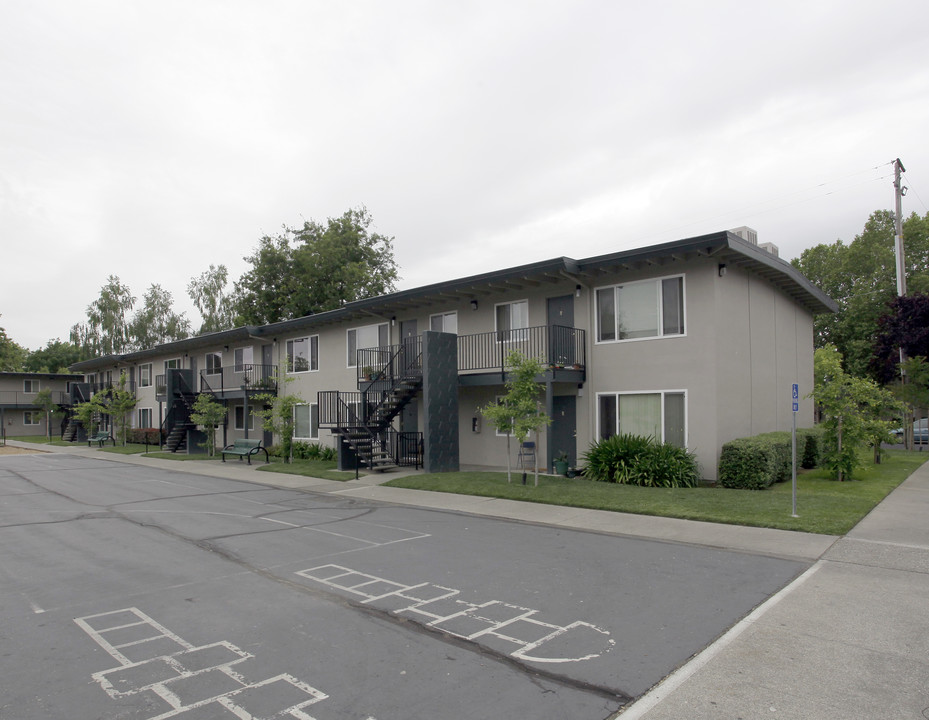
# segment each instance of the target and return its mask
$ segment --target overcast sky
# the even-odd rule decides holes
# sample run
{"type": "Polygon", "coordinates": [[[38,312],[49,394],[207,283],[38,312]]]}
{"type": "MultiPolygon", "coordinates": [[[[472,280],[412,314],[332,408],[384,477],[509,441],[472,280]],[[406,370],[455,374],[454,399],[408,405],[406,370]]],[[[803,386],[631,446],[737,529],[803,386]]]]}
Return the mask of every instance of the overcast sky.
{"type": "Polygon", "coordinates": [[[163,285],[198,328],[200,319],[186,294],[187,282],[213,263],[225,263],[236,279],[260,237],[309,218],[322,220],[364,203],[380,232],[394,237],[402,289],[562,255],[579,258],[749,225],[789,259],[815,244],[853,239],[873,210],[893,208],[892,161],[899,156],[907,169],[904,214],[929,212],[929,4],[923,0],[872,2],[715,2],[507,2],[367,2],[259,1],[0,0],[0,323],[14,341],[34,350],[56,337],[64,340],[112,273],[140,297],[153,282],[163,285]]]}

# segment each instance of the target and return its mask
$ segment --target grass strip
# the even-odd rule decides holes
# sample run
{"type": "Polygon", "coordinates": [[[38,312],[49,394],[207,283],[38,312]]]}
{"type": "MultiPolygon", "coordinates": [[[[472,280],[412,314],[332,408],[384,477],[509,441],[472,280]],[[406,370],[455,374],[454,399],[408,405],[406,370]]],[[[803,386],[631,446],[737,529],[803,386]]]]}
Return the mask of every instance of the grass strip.
{"type": "Polygon", "coordinates": [[[272,464],[261,465],[258,469],[264,472],[280,473],[304,476],[337,481],[346,481],[355,479],[355,471],[342,471],[336,470],[337,465],[336,461],[310,460],[296,460],[292,463],[288,464],[281,462],[276,458],[272,458],[272,464]]]}
{"type": "Polygon", "coordinates": [[[889,450],[881,465],[866,464],[852,481],[840,483],[828,478],[824,470],[803,471],[798,475],[797,504],[798,519],[792,517],[791,481],[777,484],[765,490],[744,490],[705,486],[694,488],[652,488],[596,482],[580,478],[570,479],[558,476],[539,476],[539,487],[534,487],[532,475],[523,486],[520,475],[514,474],[514,483],[507,483],[506,472],[466,472],[413,475],[386,482],[388,486],[528,501],[549,504],[740,525],[781,529],[833,535],[844,535],[878,503],[929,458],[929,453],[889,450]]]}

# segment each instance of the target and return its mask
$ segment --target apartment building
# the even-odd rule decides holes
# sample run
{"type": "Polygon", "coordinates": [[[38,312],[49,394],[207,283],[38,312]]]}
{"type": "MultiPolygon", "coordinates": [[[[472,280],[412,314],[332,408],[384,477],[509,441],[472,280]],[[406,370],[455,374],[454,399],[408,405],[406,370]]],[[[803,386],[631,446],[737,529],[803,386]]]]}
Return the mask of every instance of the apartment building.
{"type": "Polygon", "coordinates": [[[460,465],[505,466],[507,440],[485,422],[479,410],[504,393],[504,359],[511,349],[541,359],[546,371],[538,378],[541,402],[552,419],[536,447],[536,463],[545,470],[562,451],[576,464],[594,439],[621,432],[651,435],[694,451],[706,479],[715,479],[720,446],[732,438],[791,427],[791,385],[800,385],[798,426],[812,425],[813,338],[813,317],[837,306],[789,264],[728,231],[678,241],[579,260],[562,257],[352,302],[339,309],[264,326],[244,327],[196,337],[125,355],[96,358],[70,367],[91,382],[112,381],[125,372],[139,396],[133,426],[163,428],[175,448],[194,447],[188,409],[197,392],[209,392],[226,405],[229,415],[220,436],[226,444],[242,436],[266,438],[253,414],[256,395],[268,392],[295,395],[304,401],[295,409],[296,438],[337,446],[345,467],[357,458],[374,467],[414,462],[430,470],[452,470],[460,465]]]}
{"type": "MultiPolygon", "coordinates": [[[[6,437],[19,436],[46,436],[47,432],[45,413],[34,402],[42,389],[50,389],[53,402],[60,407],[67,408],[71,406],[71,384],[83,380],[82,375],[48,373],[0,372],[0,424],[6,437]]],[[[52,418],[51,437],[60,437],[64,420],[52,418]]]]}

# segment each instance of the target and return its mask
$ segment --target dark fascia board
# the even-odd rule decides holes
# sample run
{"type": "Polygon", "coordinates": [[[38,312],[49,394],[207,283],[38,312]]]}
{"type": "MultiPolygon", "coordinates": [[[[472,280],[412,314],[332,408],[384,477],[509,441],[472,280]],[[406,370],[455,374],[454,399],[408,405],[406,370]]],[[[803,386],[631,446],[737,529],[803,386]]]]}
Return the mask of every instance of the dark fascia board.
{"type": "Polygon", "coordinates": [[[236,328],[192,337],[167,343],[143,350],[121,354],[104,356],[80,362],[69,366],[72,371],[81,372],[132,365],[151,358],[178,353],[183,353],[203,347],[213,347],[247,340],[254,335],[257,328],[248,326],[244,326],[236,328]]]}
{"type": "Polygon", "coordinates": [[[598,256],[578,261],[582,273],[592,270],[633,264],[670,256],[687,256],[693,254],[716,258],[720,263],[731,263],[763,276],[782,291],[815,314],[837,312],[838,305],[804,276],[791,264],[728,231],[723,231],[692,238],[598,256]]]}
{"type": "Polygon", "coordinates": [[[25,379],[32,378],[71,381],[84,379],[82,375],[78,374],[50,373],[38,372],[40,373],[21,371],[23,372],[9,371],[4,371],[0,373],[0,379],[13,379],[20,378],[25,379]]]}
{"type": "Polygon", "coordinates": [[[729,232],[723,231],[710,234],[578,260],[565,256],[453,280],[441,282],[349,303],[337,309],[261,326],[247,326],[177,341],[133,353],[89,360],[69,367],[76,371],[92,370],[134,363],[145,359],[198,348],[253,339],[274,339],[279,334],[316,327],[360,317],[379,317],[386,321],[406,304],[424,302],[443,294],[455,294],[466,298],[485,293],[486,286],[496,283],[546,277],[580,278],[592,270],[657,260],[664,257],[693,255],[712,256],[760,273],[784,292],[815,314],[836,311],[837,305],[790,264],[729,232]]]}

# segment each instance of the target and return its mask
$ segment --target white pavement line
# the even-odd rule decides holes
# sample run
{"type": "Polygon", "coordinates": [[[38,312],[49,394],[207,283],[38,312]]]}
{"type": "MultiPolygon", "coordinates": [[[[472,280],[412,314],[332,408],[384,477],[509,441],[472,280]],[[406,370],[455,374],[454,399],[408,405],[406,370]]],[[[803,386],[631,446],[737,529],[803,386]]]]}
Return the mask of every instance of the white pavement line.
{"type": "Polygon", "coordinates": [[[849,540],[863,543],[881,545],[885,546],[921,550],[929,550],[929,546],[909,543],[901,543],[853,537],[854,536],[846,536],[843,540],[849,540]]]}
{"type": "Polygon", "coordinates": [[[820,560],[787,586],[760,605],[712,644],[699,653],[689,662],[675,671],[631,705],[621,710],[609,720],[638,720],[644,717],[661,702],[730,645],[747,629],[816,573],[823,564],[824,560],[820,560]]]}

